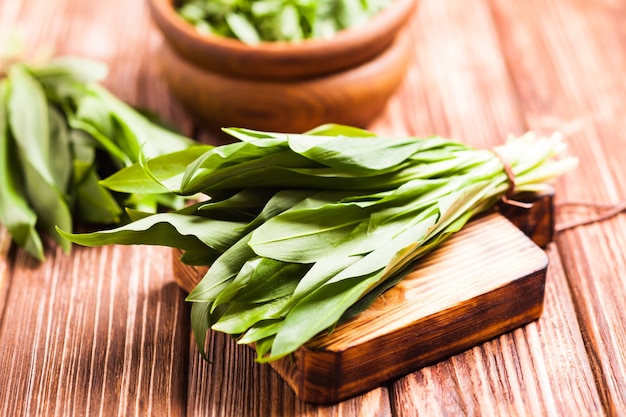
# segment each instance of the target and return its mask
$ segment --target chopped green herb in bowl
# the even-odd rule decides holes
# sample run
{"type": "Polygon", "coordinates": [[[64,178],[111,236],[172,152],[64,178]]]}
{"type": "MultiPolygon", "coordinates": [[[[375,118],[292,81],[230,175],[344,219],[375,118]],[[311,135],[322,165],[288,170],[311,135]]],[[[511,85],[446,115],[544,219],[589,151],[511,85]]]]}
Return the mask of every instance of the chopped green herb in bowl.
{"type": "Polygon", "coordinates": [[[390,4],[392,0],[212,0],[182,0],[177,3],[177,12],[201,33],[219,35],[238,39],[246,43],[254,44],[263,41],[295,41],[314,38],[332,38],[338,31],[363,24],[390,4]]]}

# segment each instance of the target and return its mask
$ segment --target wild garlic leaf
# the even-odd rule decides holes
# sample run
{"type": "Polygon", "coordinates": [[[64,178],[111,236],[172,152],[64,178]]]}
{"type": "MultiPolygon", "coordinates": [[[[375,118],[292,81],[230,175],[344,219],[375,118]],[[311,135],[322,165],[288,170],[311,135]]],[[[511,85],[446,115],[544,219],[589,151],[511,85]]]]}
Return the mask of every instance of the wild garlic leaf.
{"type": "Polygon", "coordinates": [[[193,303],[191,310],[191,323],[194,336],[200,352],[204,359],[208,359],[205,351],[206,337],[207,331],[210,327],[211,323],[210,316],[210,303],[193,303]]]}
{"type": "Polygon", "coordinates": [[[0,84],[0,220],[5,226],[15,241],[34,257],[40,260],[44,259],[43,245],[35,227],[37,219],[37,215],[29,206],[21,191],[23,185],[20,180],[21,174],[18,161],[12,157],[15,145],[9,134],[8,123],[8,101],[9,83],[8,79],[1,79],[0,84]]]}
{"type": "Polygon", "coordinates": [[[213,264],[222,253],[207,247],[202,249],[196,250],[187,250],[180,256],[179,261],[186,265],[197,266],[204,266],[213,264]]]}
{"type": "MultiPolygon", "coordinates": [[[[224,128],[221,130],[242,142],[250,142],[255,147],[266,148],[264,152],[275,152],[282,148],[286,148],[289,134],[276,132],[267,132],[244,128],[230,127],[232,128],[224,128]]],[[[234,144],[230,144],[220,147],[224,150],[233,148],[234,144]]],[[[238,145],[236,154],[240,154],[238,145]]],[[[235,152],[230,152],[230,155],[234,156],[235,152]]]]}
{"type": "Polygon", "coordinates": [[[251,327],[259,322],[275,315],[282,310],[284,306],[290,299],[285,296],[276,296],[262,303],[237,303],[229,304],[225,312],[211,327],[211,329],[229,334],[241,334],[247,332],[251,327]]]}
{"type": "Polygon", "coordinates": [[[177,4],[177,13],[196,28],[198,32],[205,33],[208,27],[211,33],[238,39],[244,42],[253,44],[262,41],[293,41],[302,39],[333,36],[337,31],[344,29],[355,23],[369,18],[379,11],[381,7],[372,7],[368,2],[361,0],[263,0],[230,2],[186,0],[177,4]],[[345,3],[351,3],[353,7],[346,7],[345,3]],[[358,16],[350,15],[358,12],[358,16]]]}
{"type": "Polygon", "coordinates": [[[29,65],[29,69],[32,74],[44,84],[54,83],[60,79],[71,80],[74,82],[88,83],[104,81],[108,73],[108,69],[106,65],[100,62],[83,58],[70,56],[61,56],[54,58],[49,62],[44,65],[29,65]]]}
{"type": "Polygon", "coordinates": [[[287,315],[272,345],[271,356],[260,361],[277,359],[293,351],[293,347],[301,345],[320,332],[337,323],[347,310],[369,291],[377,286],[385,278],[384,267],[397,252],[426,234],[427,229],[436,221],[436,216],[431,216],[425,221],[421,222],[390,241],[388,245],[383,246],[362,258],[346,268],[302,299],[287,315]]]}
{"type": "Polygon", "coordinates": [[[18,146],[23,161],[28,161],[32,169],[38,172],[40,178],[48,184],[55,184],[49,165],[51,154],[49,138],[48,109],[44,91],[28,72],[23,65],[15,65],[9,69],[9,76],[11,80],[11,85],[8,104],[10,128],[18,146]]]}
{"type": "Polygon", "coordinates": [[[95,95],[109,112],[110,116],[123,134],[123,139],[117,138],[118,145],[124,149],[134,162],[138,161],[140,152],[148,158],[185,149],[194,143],[191,139],[167,130],[151,122],[144,116],[116,97],[100,85],[95,84],[90,86],[91,93],[95,95]]]}
{"type": "Polygon", "coordinates": [[[157,191],[153,180],[147,193],[114,194],[99,184],[101,173],[133,164],[144,153],[153,156],[184,149],[194,143],[191,139],[169,131],[118,99],[97,83],[106,75],[106,66],[98,62],[63,56],[42,64],[10,63],[6,72],[3,102],[7,141],[5,150],[10,152],[12,183],[7,190],[16,190],[12,198],[19,197],[24,215],[0,221],[11,224],[15,218],[21,228],[9,227],[16,236],[15,241],[42,260],[42,254],[33,240],[26,240],[24,230],[29,230],[29,224],[35,221],[35,231],[49,233],[68,252],[70,243],[57,234],[56,227],[71,233],[74,220],[98,223],[118,222],[122,213],[118,200],[139,208],[155,211],[162,206],[176,209],[182,206],[183,199],[162,188],[157,191]]]}
{"type": "Polygon", "coordinates": [[[51,146],[54,140],[54,145],[50,151],[48,164],[55,184],[60,191],[66,195],[69,191],[70,182],[72,175],[72,158],[69,132],[64,118],[56,108],[48,106],[48,115],[49,135],[51,146]]]}
{"type": "Polygon", "coordinates": [[[219,294],[237,275],[245,263],[256,255],[248,245],[250,234],[248,234],[235,243],[218,257],[198,284],[187,297],[188,301],[212,302],[219,294]]]}
{"type": "Polygon", "coordinates": [[[350,204],[339,204],[323,206],[319,208],[284,212],[272,218],[253,232],[250,245],[256,253],[262,256],[268,256],[285,262],[306,263],[316,262],[333,251],[362,220],[366,214],[360,207],[350,204]]]}
{"type": "MultiPolygon", "coordinates": [[[[183,179],[181,190],[183,194],[189,195],[198,192],[209,192],[222,189],[240,187],[260,173],[270,172],[278,167],[289,167],[314,166],[314,163],[300,156],[287,151],[273,153],[253,159],[239,162],[235,164],[223,167],[218,170],[211,167],[205,170],[204,166],[198,168],[197,172],[192,176],[186,174],[183,179]]],[[[275,182],[271,181],[259,181],[258,178],[255,182],[260,185],[265,184],[266,187],[273,187],[275,182]]]]}
{"type": "Polygon", "coordinates": [[[272,197],[272,195],[265,190],[253,189],[244,189],[234,194],[223,198],[212,199],[199,205],[197,210],[207,215],[227,215],[230,213],[245,213],[253,218],[257,216],[272,197]]]}
{"type": "Polygon", "coordinates": [[[75,172],[81,172],[81,177],[79,182],[75,183],[75,206],[74,211],[82,220],[87,222],[104,224],[111,223],[119,223],[122,211],[117,202],[110,192],[99,184],[99,178],[91,165],[82,161],[75,160],[73,166],[75,172]]]}
{"type": "Polygon", "coordinates": [[[318,126],[306,132],[307,135],[320,136],[332,136],[359,137],[373,137],[377,136],[376,134],[367,130],[351,126],[346,125],[336,124],[329,123],[318,126]]]}
{"type": "Polygon", "coordinates": [[[327,166],[349,170],[370,170],[379,171],[392,168],[403,162],[412,155],[435,144],[431,141],[420,141],[413,138],[399,139],[394,139],[383,137],[347,137],[337,136],[329,140],[317,141],[308,140],[305,135],[294,135],[289,137],[289,146],[296,152],[327,166]]]}
{"type": "MultiPolygon", "coordinates": [[[[236,293],[240,289],[250,281],[250,277],[255,274],[255,270],[263,263],[267,264],[270,263],[274,266],[273,262],[257,256],[255,256],[247,260],[241,267],[238,272],[228,284],[227,286],[223,288],[213,301],[212,311],[221,304],[228,302],[236,293]]],[[[267,271],[268,269],[267,265],[264,265],[261,269],[261,273],[267,271]]]]}
{"type": "Polygon", "coordinates": [[[339,281],[356,277],[370,275],[383,270],[399,252],[404,250],[411,245],[418,245],[424,241],[430,228],[437,222],[438,214],[434,209],[420,214],[414,219],[408,221],[408,225],[398,233],[393,236],[387,237],[384,245],[380,245],[370,252],[366,254],[360,259],[337,274],[322,285],[327,285],[339,281]]]}
{"type": "Polygon", "coordinates": [[[276,17],[276,38],[291,41],[304,39],[305,36],[300,23],[300,14],[297,8],[291,4],[287,4],[279,10],[278,14],[276,17]]]}
{"type": "MultiPolygon", "coordinates": [[[[48,107],[43,89],[28,72],[24,65],[13,65],[9,71],[10,83],[11,87],[8,102],[10,132],[19,150],[13,157],[17,157],[23,174],[23,182],[25,197],[38,217],[36,226],[51,235],[67,253],[70,249],[70,243],[55,233],[55,225],[68,230],[72,230],[72,217],[63,192],[58,186],[50,164],[52,160],[50,140],[50,125],[48,117],[48,107]]],[[[68,155],[61,152],[61,157],[68,155]]],[[[59,177],[65,174],[57,173],[59,177]]]]}
{"type": "Polygon", "coordinates": [[[215,299],[213,308],[220,304],[232,302],[245,303],[258,303],[268,301],[274,298],[290,295],[300,279],[310,267],[310,265],[287,263],[268,258],[256,257],[250,259],[245,263],[236,277],[215,299]]]}
{"type": "Polygon", "coordinates": [[[378,281],[378,276],[370,277],[366,276],[345,280],[324,286],[306,297],[302,302],[292,309],[284,320],[277,333],[271,347],[271,353],[269,357],[257,357],[259,362],[273,361],[289,354],[298,349],[302,344],[303,340],[308,341],[322,331],[334,325],[339,320],[346,310],[345,306],[349,306],[355,303],[372,283],[378,281]]]}
{"type": "Polygon", "coordinates": [[[24,174],[24,192],[28,200],[38,217],[37,228],[49,234],[63,249],[67,254],[71,247],[70,242],[58,235],[55,231],[57,226],[65,230],[71,231],[73,226],[71,213],[65,198],[54,184],[50,184],[41,175],[40,171],[33,167],[30,161],[26,160],[21,160],[21,167],[24,174]]]}
{"type": "Polygon", "coordinates": [[[83,131],[88,134],[101,146],[120,167],[124,166],[128,166],[133,163],[133,159],[128,155],[108,136],[102,133],[103,131],[101,124],[98,128],[97,123],[91,120],[86,120],[84,114],[81,119],[70,114],[68,117],[68,123],[71,128],[83,131]]]}
{"type": "Polygon", "coordinates": [[[269,200],[255,219],[252,220],[246,227],[247,232],[255,229],[271,218],[301,203],[316,192],[309,190],[280,190],[271,196],[269,200]]]}
{"type": "Polygon", "coordinates": [[[212,148],[212,146],[206,145],[198,145],[176,152],[171,152],[165,159],[159,156],[152,158],[147,161],[147,165],[153,176],[147,174],[144,168],[138,163],[128,166],[117,171],[102,181],[101,184],[107,188],[118,192],[146,194],[149,193],[176,192],[180,191],[182,178],[186,169],[192,162],[212,148]],[[155,181],[153,177],[157,177],[158,181],[155,181]]]}
{"type": "Polygon", "coordinates": [[[241,234],[238,230],[245,224],[208,219],[197,216],[183,215],[175,213],[157,213],[111,230],[80,234],[73,234],[58,230],[67,240],[86,246],[96,246],[106,244],[139,244],[177,247],[184,250],[201,250],[207,246],[219,251],[225,250],[237,240],[241,234]]]}

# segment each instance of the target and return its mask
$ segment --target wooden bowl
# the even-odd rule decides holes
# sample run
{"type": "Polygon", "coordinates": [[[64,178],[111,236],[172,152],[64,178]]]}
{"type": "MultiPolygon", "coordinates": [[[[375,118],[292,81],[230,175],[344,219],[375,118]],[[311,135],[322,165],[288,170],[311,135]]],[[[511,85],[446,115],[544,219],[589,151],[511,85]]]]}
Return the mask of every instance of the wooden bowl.
{"type": "Polygon", "coordinates": [[[148,0],[153,19],[169,44],[184,59],[204,69],[236,77],[279,80],[302,79],[332,73],[358,65],[373,58],[387,48],[412,15],[417,0],[394,0],[393,4],[373,17],[371,21],[361,27],[351,28],[340,32],[331,39],[314,39],[297,42],[264,42],[251,46],[234,39],[218,36],[202,35],[176,13],[173,7],[173,0],[148,0]]]}
{"type": "Polygon", "coordinates": [[[209,127],[245,127],[255,129],[286,132],[302,132],[324,123],[339,123],[362,127],[366,127],[384,108],[388,100],[402,81],[410,60],[410,45],[401,32],[416,6],[416,0],[396,0],[364,26],[343,30],[331,39],[315,39],[296,42],[262,42],[256,45],[247,45],[235,39],[200,34],[177,14],[173,7],[173,0],[148,0],[153,19],[166,39],[158,53],[162,73],[172,92],[197,119],[209,127]]]}

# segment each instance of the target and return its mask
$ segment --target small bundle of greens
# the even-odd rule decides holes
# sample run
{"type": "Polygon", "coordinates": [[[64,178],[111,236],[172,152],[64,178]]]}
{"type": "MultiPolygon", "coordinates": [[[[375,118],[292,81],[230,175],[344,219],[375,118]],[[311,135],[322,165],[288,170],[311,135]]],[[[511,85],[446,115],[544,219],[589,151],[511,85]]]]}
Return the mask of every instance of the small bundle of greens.
{"type": "Polygon", "coordinates": [[[67,57],[53,59],[43,64],[28,64],[20,61],[0,60],[0,222],[4,224],[14,241],[40,260],[45,259],[40,231],[48,233],[67,251],[71,250],[68,242],[56,233],[55,226],[71,231],[74,218],[91,223],[102,224],[119,222],[123,212],[118,199],[127,198],[124,204],[155,210],[157,203],[180,208],[180,198],[175,198],[170,194],[136,194],[129,196],[115,195],[99,184],[100,179],[121,168],[137,162],[140,154],[154,156],[186,148],[191,141],[160,127],[116,98],[97,82],[105,77],[108,68],[97,62],[67,57]]]}
{"type": "Polygon", "coordinates": [[[219,35],[238,39],[246,43],[253,44],[263,41],[294,41],[311,38],[330,38],[338,31],[364,23],[377,13],[390,4],[392,0],[224,0],[182,0],[177,3],[177,13],[202,33],[219,35]]]}
{"type": "Polygon", "coordinates": [[[131,210],[132,223],[113,230],[84,234],[62,234],[72,241],[87,246],[111,244],[147,244],[173,246],[185,251],[180,261],[194,265],[210,265],[207,273],[187,298],[192,302],[192,326],[201,352],[209,328],[236,336],[240,343],[256,345],[258,361],[272,361],[289,354],[321,332],[367,307],[376,296],[402,278],[419,259],[457,231],[474,215],[487,209],[507,193],[511,181],[502,164],[506,160],[514,174],[516,191],[542,192],[548,181],[572,168],[576,160],[554,158],[565,147],[559,137],[540,138],[530,134],[509,141],[495,152],[475,149],[441,137],[413,138],[387,138],[346,126],[325,125],[305,134],[281,134],[238,129],[224,129],[240,141],[214,148],[198,146],[124,169],[103,181],[103,185],[122,192],[170,190],[181,195],[205,194],[205,200],[171,213],[150,214],[131,210]]]}

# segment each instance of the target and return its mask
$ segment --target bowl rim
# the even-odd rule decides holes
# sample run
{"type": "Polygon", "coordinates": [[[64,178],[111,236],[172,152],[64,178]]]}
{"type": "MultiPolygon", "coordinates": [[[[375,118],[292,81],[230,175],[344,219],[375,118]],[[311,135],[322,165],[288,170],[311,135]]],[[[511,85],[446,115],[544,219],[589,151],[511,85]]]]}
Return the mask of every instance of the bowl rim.
{"type": "Polygon", "coordinates": [[[361,63],[375,56],[388,46],[410,18],[418,0],[395,0],[365,23],[339,31],[331,38],[316,38],[290,42],[286,41],[263,41],[257,44],[250,45],[239,40],[222,36],[198,33],[193,26],[182,18],[174,9],[174,0],[148,0],[151,13],[154,21],[166,40],[179,54],[198,65],[217,71],[221,65],[225,71],[245,77],[252,70],[248,65],[254,60],[270,66],[274,69],[266,71],[262,67],[256,76],[262,78],[283,78],[287,75],[279,67],[297,62],[315,64],[304,73],[309,76],[327,73],[361,63]],[[247,65],[238,64],[241,68],[229,66],[228,61],[246,55],[247,65]],[[278,74],[272,74],[272,70],[278,70],[278,74]]]}
{"type": "Polygon", "coordinates": [[[411,60],[409,37],[402,34],[393,40],[392,45],[373,60],[356,67],[322,77],[288,82],[268,80],[242,79],[223,74],[203,70],[181,57],[168,44],[162,44],[159,50],[163,58],[161,71],[173,94],[201,124],[215,130],[235,126],[270,131],[282,131],[286,133],[299,133],[324,123],[341,123],[365,128],[383,109],[402,81],[411,60]],[[268,107],[268,114],[278,111],[281,116],[269,117],[265,114],[245,118],[245,122],[236,121],[240,116],[233,116],[241,106],[256,114],[259,105],[268,107]],[[294,110],[296,115],[303,112],[299,108],[307,112],[306,123],[303,117],[292,117],[294,110]],[[319,96],[320,91],[342,92],[324,95],[322,100],[319,96]],[[376,73],[380,71],[381,66],[385,68],[384,76],[378,78],[376,73]],[[228,115],[225,122],[221,114],[225,110],[228,115]],[[269,103],[265,100],[259,100],[258,97],[269,97],[269,103]],[[337,117],[338,106],[341,102],[340,111],[337,117]],[[364,108],[356,103],[366,103],[364,108]],[[322,101],[320,105],[311,103],[322,101]],[[309,105],[302,107],[303,101],[309,105]],[[204,93],[205,99],[200,98],[204,93]]]}

